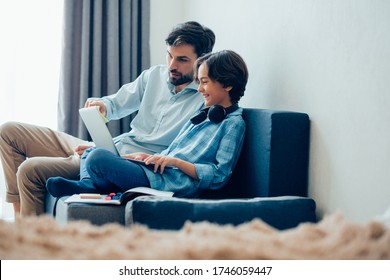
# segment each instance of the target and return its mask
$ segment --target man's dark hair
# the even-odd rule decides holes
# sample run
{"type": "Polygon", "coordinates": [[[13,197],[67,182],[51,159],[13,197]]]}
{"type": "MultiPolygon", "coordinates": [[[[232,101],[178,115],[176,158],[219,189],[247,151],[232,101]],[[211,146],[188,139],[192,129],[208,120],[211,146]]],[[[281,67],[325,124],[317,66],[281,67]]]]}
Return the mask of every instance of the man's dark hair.
{"type": "Polygon", "coordinates": [[[246,64],[240,55],[235,52],[231,50],[222,50],[222,51],[207,54],[197,59],[194,65],[194,80],[199,82],[198,73],[198,69],[204,62],[207,66],[208,70],[208,76],[211,80],[216,81],[223,85],[223,87],[233,86],[229,93],[230,97],[232,103],[237,103],[244,94],[246,87],[248,79],[248,70],[246,64]]]}
{"type": "Polygon", "coordinates": [[[198,57],[199,57],[212,51],[215,43],[215,36],[214,32],[210,29],[194,21],[187,22],[176,25],[166,39],[166,43],[170,46],[189,45],[193,46],[198,57]]]}

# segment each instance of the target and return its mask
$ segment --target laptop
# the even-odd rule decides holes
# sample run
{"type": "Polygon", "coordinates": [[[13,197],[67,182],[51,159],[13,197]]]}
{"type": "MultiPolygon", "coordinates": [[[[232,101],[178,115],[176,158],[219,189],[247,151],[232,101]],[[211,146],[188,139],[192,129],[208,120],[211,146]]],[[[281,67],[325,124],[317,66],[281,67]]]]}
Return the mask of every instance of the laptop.
{"type": "Polygon", "coordinates": [[[98,106],[93,106],[91,107],[83,108],[79,109],[79,113],[93,141],[97,147],[106,149],[112,152],[117,155],[120,155],[114,143],[113,139],[109,130],[106,125],[106,121],[104,116],[100,112],[98,106]]]}
{"type": "MultiPolygon", "coordinates": [[[[103,148],[110,151],[116,155],[120,156],[119,152],[116,147],[111,134],[106,124],[107,120],[100,112],[98,106],[90,106],[92,107],[83,108],[79,109],[79,113],[96,147],[103,148]]],[[[146,166],[151,167],[155,166],[152,164],[146,165],[144,161],[138,160],[128,159],[128,160],[139,163],[146,166]]],[[[173,168],[175,167],[169,166],[164,167],[167,168],[173,168]]]]}

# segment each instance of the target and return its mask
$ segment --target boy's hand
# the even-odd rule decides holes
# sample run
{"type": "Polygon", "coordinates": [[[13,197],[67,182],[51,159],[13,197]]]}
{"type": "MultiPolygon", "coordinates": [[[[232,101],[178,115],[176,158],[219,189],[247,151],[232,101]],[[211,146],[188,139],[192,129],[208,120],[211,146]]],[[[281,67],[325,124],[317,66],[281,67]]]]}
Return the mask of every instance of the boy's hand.
{"type": "Polygon", "coordinates": [[[153,155],[148,157],[144,160],[146,164],[154,163],[154,172],[157,172],[159,168],[160,170],[160,174],[162,174],[163,173],[166,166],[175,166],[176,164],[177,159],[176,158],[159,155],[157,154],[158,155],[153,155]]]}

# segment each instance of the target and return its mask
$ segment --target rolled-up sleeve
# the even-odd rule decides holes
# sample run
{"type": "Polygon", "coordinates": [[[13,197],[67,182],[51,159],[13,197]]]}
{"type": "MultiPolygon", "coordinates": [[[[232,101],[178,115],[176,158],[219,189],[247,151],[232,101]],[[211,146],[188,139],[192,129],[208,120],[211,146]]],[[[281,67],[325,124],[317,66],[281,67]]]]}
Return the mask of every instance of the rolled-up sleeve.
{"type": "Polygon", "coordinates": [[[215,170],[216,170],[216,166],[212,164],[195,164],[196,172],[198,179],[200,183],[199,186],[200,188],[204,188],[208,186],[213,182],[215,170]]]}

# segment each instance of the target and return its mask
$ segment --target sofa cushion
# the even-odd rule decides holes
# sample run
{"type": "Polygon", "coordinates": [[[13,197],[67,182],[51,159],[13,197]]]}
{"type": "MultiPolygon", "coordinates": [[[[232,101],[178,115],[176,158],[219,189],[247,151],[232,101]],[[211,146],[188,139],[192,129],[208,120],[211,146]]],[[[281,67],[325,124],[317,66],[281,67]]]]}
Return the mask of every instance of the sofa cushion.
{"type": "Polygon", "coordinates": [[[316,222],[316,205],[313,199],[304,197],[288,196],[283,196],[268,198],[234,199],[223,199],[219,200],[197,199],[169,198],[143,196],[129,202],[126,207],[126,214],[125,221],[127,226],[136,223],[142,224],[155,229],[164,229],[175,230],[179,229],[184,225],[186,221],[197,222],[206,221],[219,224],[229,224],[236,225],[250,221],[256,218],[261,219],[273,227],[281,230],[294,227],[303,222],[316,222]]]}

